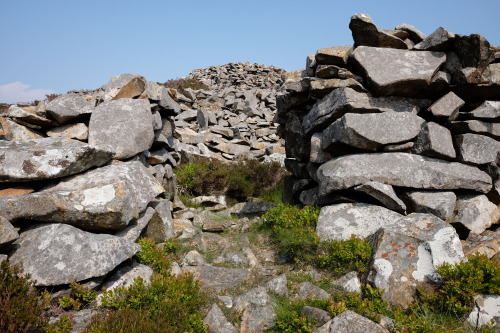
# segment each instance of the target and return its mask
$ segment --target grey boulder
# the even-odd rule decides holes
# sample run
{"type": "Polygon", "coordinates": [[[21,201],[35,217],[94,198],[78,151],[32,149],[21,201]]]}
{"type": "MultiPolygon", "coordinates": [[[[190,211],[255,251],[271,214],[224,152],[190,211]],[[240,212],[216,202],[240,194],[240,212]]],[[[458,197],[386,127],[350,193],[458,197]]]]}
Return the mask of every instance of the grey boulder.
{"type": "Polygon", "coordinates": [[[438,51],[446,52],[452,50],[453,44],[455,38],[455,34],[449,31],[442,27],[440,27],[431,34],[424,39],[419,43],[414,46],[414,50],[438,51]]]}
{"type": "Polygon", "coordinates": [[[387,208],[391,210],[396,211],[403,214],[406,210],[406,206],[404,202],[398,197],[391,185],[384,184],[377,182],[368,182],[366,183],[355,187],[354,190],[365,193],[369,195],[380,202],[387,208]]]}
{"type": "Polygon", "coordinates": [[[450,92],[445,95],[439,99],[428,108],[428,110],[432,115],[438,119],[446,121],[452,121],[456,119],[459,113],[459,109],[466,103],[453,92],[450,92]]]}
{"type": "Polygon", "coordinates": [[[153,117],[148,100],[136,100],[127,98],[123,98],[118,100],[110,101],[103,103],[96,107],[91,117],[89,125],[89,143],[99,145],[108,145],[114,148],[116,152],[114,158],[119,159],[125,159],[133,156],[150,148],[154,140],[153,117]]]}
{"type": "Polygon", "coordinates": [[[495,162],[500,151],[500,142],[496,140],[486,136],[470,133],[455,136],[455,140],[458,151],[458,160],[467,163],[476,164],[480,165],[495,162]]]}
{"type": "Polygon", "coordinates": [[[416,140],[413,150],[416,154],[445,159],[454,159],[456,155],[451,133],[448,129],[434,122],[428,122],[423,127],[416,140]]]}
{"type": "Polygon", "coordinates": [[[319,167],[317,173],[320,186],[320,195],[325,195],[336,190],[345,189],[366,183],[370,181],[375,181],[389,185],[407,187],[418,189],[468,189],[484,193],[488,192],[492,186],[492,180],[489,175],[475,167],[455,162],[449,162],[407,153],[376,153],[368,154],[347,155],[333,159],[319,167]]]}
{"type": "Polygon", "coordinates": [[[208,333],[237,333],[238,331],[226,318],[224,314],[216,304],[214,303],[210,309],[206,316],[203,320],[203,323],[208,326],[208,333]]]}
{"type": "Polygon", "coordinates": [[[356,14],[351,17],[349,26],[356,46],[366,46],[401,49],[406,49],[408,48],[404,41],[378,28],[368,14],[356,14]]]}
{"type": "Polygon", "coordinates": [[[480,234],[492,225],[498,223],[500,218],[500,211],[497,206],[490,201],[488,199],[485,195],[466,195],[464,196],[460,196],[457,200],[455,209],[455,213],[450,222],[460,224],[475,234],[480,234]]]}
{"type": "Polygon", "coordinates": [[[35,286],[54,286],[104,276],[122,262],[128,259],[140,250],[140,246],[125,239],[105,234],[94,234],[82,231],[74,227],[63,224],[47,224],[38,226],[23,233],[15,243],[17,248],[10,258],[11,265],[19,268],[22,274],[30,274],[32,280],[36,280],[35,286]]]}
{"type": "Polygon", "coordinates": [[[67,139],[47,138],[46,139],[32,140],[18,142],[0,141],[0,182],[11,182],[58,178],[82,172],[92,167],[100,166],[110,160],[113,155],[113,151],[111,147],[107,146],[98,146],[86,144],[81,142],[67,139]]]}
{"type": "Polygon", "coordinates": [[[74,94],[65,94],[60,96],[49,102],[46,108],[47,114],[57,121],[59,124],[63,124],[72,121],[78,120],[87,115],[87,116],[93,112],[95,105],[95,100],[90,99],[90,100],[78,95],[74,94]]]}
{"type": "Polygon", "coordinates": [[[320,211],[316,228],[316,232],[321,240],[346,240],[350,239],[352,235],[362,238],[368,237],[375,233],[381,227],[392,224],[401,219],[402,215],[387,209],[379,206],[360,203],[343,203],[334,205],[322,207],[320,211]]]}
{"type": "Polygon", "coordinates": [[[432,214],[446,221],[451,217],[454,211],[456,200],[456,196],[454,192],[438,191],[413,191],[406,194],[410,204],[412,211],[418,213],[427,213],[432,214]]]}
{"type": "Polygon", "coordinates": [[[355,67],[359,70],[368,86],[375,94],[380,95],[415,96],[430,85],[433,77],[437,72],[442,64],[446,61],[446,53],[425,51],[419,52],[404,50],[360,46],[353,52],[352,57],[355,67]]]}
{"type": "Polygon", "coordinates": [[[390,332],[378,324],[360,315],[355,312],[350,310],[346,310],[325,324],[312,332],[315,333],[388,333],[390,332]]]}

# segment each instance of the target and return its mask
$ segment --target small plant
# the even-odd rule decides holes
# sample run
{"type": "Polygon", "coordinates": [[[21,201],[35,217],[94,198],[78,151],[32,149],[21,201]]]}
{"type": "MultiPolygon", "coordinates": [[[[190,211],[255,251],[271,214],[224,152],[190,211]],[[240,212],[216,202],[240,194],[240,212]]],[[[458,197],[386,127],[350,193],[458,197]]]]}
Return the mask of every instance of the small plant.
{"type": "Polygon", "coordinates": [[[47,94],[45,95],[47,103],[48,102],[50,102],[60,96],[59,94],[51,93],[52,94],[47,94]]]}
{"type": "Polygon", "coordinates": [[[71,297],[67,296],[63,297],[59,300],[59,305],[65,310],[79,310],[83,307],[87,305],[91,302],[95,300],[97,296],[97,292],[91,289],[85,287],[75,281],[74,281],[69,285],[72,290],[71,297]]]}
{"type": "Polygon", "coordinates": [[[9,266],[5,261],[0,264],[0,332],[43,332],[48,326],[48,322],[47,318],[43,317],[43,310],[48,304],[48,299],[47,295],[39,295],[37,291],[29,277],[21,277],[18,270],[9,266]]]}
{"type": "Polygon", "coordinates": [[[198,80],[194,79],[179,78],[175,79],[171,79],[162,84],[164,86],[167,88],[170,88],[182,91],[182,90],[190,88],[190,89],[197,90],[209,90],[209,87],[202,82],[198,80]]]}
{"type": "Polygon", "coordinates": [[[480,294],[500,294],[500,264],[492,261],[483,255],[476,255],[468,258],[468,262],[464,262],[452,265],[446,263],[436,269],[442,278],[442,283],[438,285],[434,292],[427,292],[420,289],[421,297],[425,303],[432,304],[434,309],[442,312],[449,313],[460,316],[470,311],[473,305],[473,296],[480,294]]]}
{"type": "Polygon", "coordinates": [[[155,242],[153,240],[146,238],[141,238],[136,242],[141,246],[142,250],[135,255],[134,257],[137,262],[150,266],[154,271],[161,272],[167,272],[170,266],[171,262],[168,258],[167,253],[175,246],[171,243],[174,241],[169,242],[170,245],[167,245],[162,248],[156,246],[155,242]]]}
{"type": "Polygon", "coordinates": [[[328,269],[339,275],[345,274],[354,270],[363,273],[367,271],[368,263],[371,257],[372,249],[368,243],[352,235],[351,239],[343,241],[334,240],[322,242],[320,244],[320,253],[318,257],[318,267],[328,269]]]}

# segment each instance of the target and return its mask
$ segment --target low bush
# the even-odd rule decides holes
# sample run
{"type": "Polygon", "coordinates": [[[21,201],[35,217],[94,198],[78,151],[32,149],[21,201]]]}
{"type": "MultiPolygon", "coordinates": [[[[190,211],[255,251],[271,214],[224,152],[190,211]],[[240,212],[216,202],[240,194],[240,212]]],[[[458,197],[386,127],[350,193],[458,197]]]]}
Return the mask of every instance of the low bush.
{"type": "Polygon", "coordinates": [[[167,88],[170,88],[182,91],[182,90],[190,88],[190,89],[197,90],[209,90],[209,87],[202,82],[198,80],[194,79],[179,78],[175,79],[171,79],[162,84],[164,86],[167,88]]]}
{"type": "Polygon", "coordinates": [[[176,170],[178,185],[182,190],[192,196],[207,195],[226,195],[228,198],[238,202],[248,201],[252,197],[259,197],[264,196],[268,199],[279,200],[281,203],[281,189],[283,185],[282,180],[286,171],[278,162],[262,163],[255,159],[243,159],[239,160],[234,163],[227,164],[217,160],[198,159],[190,163],[181,164],[176,170]]]}
{"type": "Polygon", "coordinates": [[[71,296],[67,296],[63,297],[59,300],[59,305],[65,310],[79,310],[83,307],[87,305],[91,302],[97,298],[97,292],[91,289],[85,287],[75,281],[70,284],[71,292],[71,296]]]}
{"type": "MultiPolygon", "coordinates": [[[[171,262],[168,257],[168,253],[172,250],[173,245],[169,245],[162,247],[164,248],[157,247],[154,241],[150,239],[146,238],[141,238],[136,242],[142,247],[141,251],[137,253],[134,257],[136,261],[142,264],[150,266],[154,271],[161,273],[168,272],[171,262]]],[[[173,244],[173,241],[171,241],[165,244],[173,244]]]]}

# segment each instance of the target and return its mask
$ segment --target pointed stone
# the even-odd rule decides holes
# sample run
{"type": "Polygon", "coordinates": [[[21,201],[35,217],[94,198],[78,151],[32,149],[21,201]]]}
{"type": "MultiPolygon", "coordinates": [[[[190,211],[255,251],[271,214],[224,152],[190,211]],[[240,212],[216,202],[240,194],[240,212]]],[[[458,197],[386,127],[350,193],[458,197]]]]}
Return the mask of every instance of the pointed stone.
{"type": "Polygon", "coordinates": [[[426,38],[426,35],[424,34],[419,30],[413,26],[408,24],[403,24],[396,26],[394,29],[406,31],[409,35],[409,37],[413,42],[418,43],[422,41],[422,40],[426,38]]]}
{"type": "Polygon", "coordinates": [[[359,191],[367,194],[382,203],[385,207],[389,209],[403,214],[406,210],[406,206],[402,200],[397,196],[392,186],[376,182],[366,182],[368,183],[354,187],[354,191],[359,191]]]}
{"type": "Polygon", "coordinates": [[[19,238],[19,234],[18,233],[9,221],[5,218],[1,216],[0,217],[0,248],[4,245],[12,243],[15,240],[19,238]]]}
{"type": "Polygon", "coordinates": [[[225,316],[218,306],[214,303],[204,319],[203,318],[203,323],[208,326],[208,333],[237,333],[238,331],[226,318],[225,316]]]}
{"type": "Polygon", "coordinates": [[[432,113],[433,116],[441,120],[446,121],[452,121],[456,119],[459,113],[459,109],[466,103],[453,92],[449,92],[449,93],[442,97],[434,103],[428,108],[428,112],[432,113]]]}
{"type": "Polygon", "coordinates": [[[473,119],[486,120],[486,121],[490,120],[491,121],[496,120],[500,118],[500,101],[484,101],[482,104],[470,112],[466,113],[462,114],[473,119]]]}
{"type": "Polygon", "coordinates": [[[416,140],[413,150],[416,154],[445,159],[453,159],[457,156],[454,148],[451,133],[448,129],[434,122],[428,122],[423,127],[416,140]]]}
{"type": "Polygon", "coordinates": [[[407,45],[400,39],[385,32],[377,27],[369,15],[365,14],[356,14],[351,17],[349,26],[356,46],[365,46],[400,49],[407,49],[407,45]]]}
{"type": "Polygon", "coordinates": [[[442,27],[440,27],[433,32],[433,33],[428,36],[421,42],[414,46],[414,50],[436,51],[440,51],[447,52],[452,50],[455,37],[455,34],[449,31],[442,27]]]}

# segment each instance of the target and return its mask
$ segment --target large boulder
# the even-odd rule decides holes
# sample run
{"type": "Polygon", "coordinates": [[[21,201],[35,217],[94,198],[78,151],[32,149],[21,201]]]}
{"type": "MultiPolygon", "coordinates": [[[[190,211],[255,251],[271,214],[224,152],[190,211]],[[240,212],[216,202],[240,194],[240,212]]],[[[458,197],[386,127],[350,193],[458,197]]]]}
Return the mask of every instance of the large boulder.
{"type": "Polygon", "coordinates": [[[402,218],[402,215],[387,209],[379,206],[360,203],[343,203],[334,205],[322,207],[320,211],[316,228],[316,232],[321,240],[326,240],[330,239],[337,240],[347,240],[353,235],[362,238],[369,237],[381,227],[392,224],[402,218]]]}
{"type": "Polygon", "coordinates": [[[411,113],[403,112],[386,112],[382,113],[358,114],[350,113],[346,114],[329,126],[323,133],[322,148],[327,151],[335,148],[336,144],[341,143],[350,146],[370,150],[375,150],[384,145],[399,143],[411,140],[417,136],[420,132],[421,128],[425,121],[418,116],[411,113]]]}
{"type": "Polygon", "coordinates": [[[368,86],[375,94],[380,95],[417,96],[430,85],[433,77],[438,71],[440,67],[446,60],[446,54],[441,52],[433,52],[427,51],[417,52],[405,50],[361,46],[356,48],[352,55],[353,62],[368,86]]]}
{"type": "Polygon", "coordinates": [[[439,275],[435,268],[444,263],[456,264],[464,260],[464,256],[459,238],[455,230],[451,225],[432,215],[426,214],[413,213],[388,226],[383,227],[371,237],[373,253],[368,281],[376,287],[385,290],[384,298],[393,304],[403,307],[408,307],[413,301],[414,293],[418,282],[439,281],[439,275]]]}
{"type": "Polygon", "coordinates": [[[31,279],[36,281],[35,286],[56,286],[106,275],[118,265],[131,257],[141,249],[139,245],[125,239],[105,234],[95,234],[82,231],[74,227],[63,224],[43,224],[24,232],[14,244],[16,248],[9,260],[12,266],[18,267],[23,274],[30,274],[31,279]]]}
{"type": "Polygon", "coordinates": [[[66,176],[82,172],[92,167],[101,166],[112,158],[113,154],[112,148],[108,146],[100,146],[90,145],[77,141],[65,139],[46,138],[46,139],[33,140],[17,142],[0,141],[0,182],[13,182],[57,178],[66,176]]]}
{"type": "Polygon", "coordinates": [[[320,189],[320,195],[325,195],[336,190],[345,189],[373,181],[396,186],[408,187],[418,189],[467,189],[486,193],[492,188],[492,181],[489,175],[475,167],[455,162],[449,162],[407,153],[375,153],[369,154],[346,155],[333,159],[319,167],[317,173],[320,189]]]}
{"type": "Polygon", "coordinates": [[[99,145],[108,145],[114,148],[116,152],[114,158],[119,159],[125,159],[133,156],[150,148],[154,140],[153,117],[151,110],[150,104],[148,100],[136,100],[127,98],[123,98],[118,100],[110,101],[103,103],[96,107],[91,117],[89,125],[89,143],[99,145]]]}

